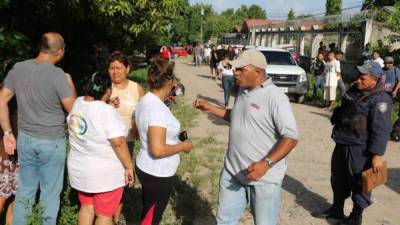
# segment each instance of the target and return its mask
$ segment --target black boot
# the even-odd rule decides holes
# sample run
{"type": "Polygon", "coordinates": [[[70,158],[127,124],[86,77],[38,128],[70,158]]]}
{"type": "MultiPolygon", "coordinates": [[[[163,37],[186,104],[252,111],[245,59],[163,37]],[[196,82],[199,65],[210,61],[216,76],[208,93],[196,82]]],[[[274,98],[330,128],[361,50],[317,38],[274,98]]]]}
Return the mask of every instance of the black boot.
{"type": "Polygon", "coordinates": [[[331,218],[341,220],[344,218],[344,210],[343,212],[344,203],[342,204],[333,204],[332,207],[322,212],[315,212],[311,213],[312,216],[318,218],[323,219],[327,219],[331,218]]]}
{"type": "Polygon", "coordinates": [[[362,225],[362,218],[363,208],[360,207],[355,205],[349,217],[348,217],[342,221],[339,222],[335,225],[362,225]]]}

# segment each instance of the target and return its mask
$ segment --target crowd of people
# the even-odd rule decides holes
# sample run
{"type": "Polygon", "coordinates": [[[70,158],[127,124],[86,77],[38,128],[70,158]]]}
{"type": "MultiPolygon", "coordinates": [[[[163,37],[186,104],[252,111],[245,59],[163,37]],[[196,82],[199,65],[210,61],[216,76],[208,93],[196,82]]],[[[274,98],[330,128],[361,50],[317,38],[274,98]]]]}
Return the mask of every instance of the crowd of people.
{"type": "MultiPolygon", "coordinates": [[[[391,122],[394,100],[397,96],[400,84],[399,69],[395,67],[393,57],[387,55],[383,61],[378,52],[372,52],[371,59],[356,68],[359,74],[347,90],[342,78],[340,62],[344,54],[332,44],[329,52],[320,51],[312,67],[317,78],[314,92],[315,96],[319,88],[323,88],[324,98],[328,101],[326,110],[333,111],[331,122],[333,126],[332,137],[336,145],[332,155],[331,168],[331,183],[333,194],[333,203],[331,207],[321,212],[313,212],[312,217],[339,220],[335,225],[361,225],[364,211],[372,203],[371,191],[364,192],[362,186],[361,173],[370,167],[374,173],[380,173],[384,167],[383,157],[391,134],[393,140],[399,140],[399,119],[392,129],[391,122]],[[349,216],[344,215],[344,202],[351,196],[353,208],[349,216]],[[341,104],[335,107],[336,88],[340,89],[341,104]]],[[[223,171],[220,178],[219,195],[219,205],[217,213],[217,224],[236,224],[246,205],[246,201],[250,204],[256,224],[276,224],[277,207],[279,203],[279,192],[271,184],[281,185],[280,174],[286,170],[282,168],[278,171],[276,163],[281,164],[284,158],[297,143],[295,121],[291,119],[290,107],[285,106],[287,100],[276,94],[268,77],[257,75],[265,73],[265,56],[255,50],[247,50],[234,61],[229,61],[226,56],[223,62],[231,65],[234,69],[232,73],[237,83],[241,88],[232,109],[220,108],[200,99],[195,102],[194,106],[208,113],[222,118],[231,123],[229,135],[229,144],[223,171]],[[270,142],[276,144],[275,148],[263,147],[270,150],[266,152],[257,147],[269,144],[269,135],[276,135],[281,138],[270,142]],[[260,192],[268,196],[265,200],[260,192]],[[276,102],[268,98],[272,96],[276,102]],[[277,110],[269,114],[271,109],[277,110]],[[253,114],[254,109],[259,112],[253,114]],[[275,123],[275,127],[268,126],[275,123]],[[290,110],[284,112],[279,110],[290,110]]],[[[227,73],[222,66],[222,74],[227,73]]]]}
{"type": "MultiPolygon", "coordinates": [[[[317,56],[311,66],[311,69],[315,77],[315,82],[313,87],[313,97],[317,97],[318,91],[322,89],[324,98],[326,101],[326,110],[333,111],[335,103],[337,97],[336,90],[339,89],[341,98],[346,93],[346,87],[342,78],[342,70],[341,61],[343,56],[343,52],[336,50],[335,44],[331,43],[329,46],[329,51],[326,51],[326,48],[321,41],[317,56]]],[[[369,43],[365,45],[365,49],[362,53],[362,64],[365,65],[372,63],[379,65],[382,69],[380,81],[383,85],[385,92],[395,100],[398,98],[400,86],[400,69],[394,65],[394,59],[391,55],[385,56],[383,60],[378,51],[370,51],[370,45],[369,43]]],[[[393,127],[391,134],[391,138],[396,141],[400,141],[400,119],[393,127]]]]}
{"type": "Polygon", "coordinates": [[[245,49],[239,48],[236,46],[214,45],[202,47],[200,43],[196,43],[194,50],[195,66],[200,66],[204,64],[208,65],[210,68],[210,73],[213,80],[217,80],[217,79],[222,81],[222,85],[224,92],[224,104],[227,108],[229,104],[230,97],[235,90],[234,70],[230,63],[232,61],[245,49]]]}
{"type": "MultiPolygon", "coordinates": [[[[15,203],[8,210],[7,222],[14,225],[24,225],[40,189],[39,202],[43,207],[44,225],[55,225],[60,205],[60,194],[63,187],[64,169],[67,164],[70,185],[77,191],[80,203],[78,225],[96,224],[101,225],[124,224],[121,218],[122,198],[125,189],[135,183],[135,174],[141,183],[142,201],[141,225],[159,225],[170,197],[174,183],[174,177],[180,162],[180,153],[190,153],[194,146],[165,102],[175,89],[174,65],[165,57],[155,57],[150,60],[147,69],[148,92],[139,84],[129,80],[128,75],[132,68],[126,57],[120,52],[112,53],[107,62],[106,71],[100,71],[93,76],[84,89],[83,96],[77,97],[71,76],[55,65],[62,60],[65,52],[64,38],[58,33],[49,32],[42,35],[39,54],[36,58],[19,62],[10,67],[0,92],[0,122],[3,134],[0,146],[5,155],[1,163],[6,165],[1,172],[0,206],[15,193],[15,203]],[[140,141],[139,151],[134,164],[133,151],[135,139],[140,141]],[[70,151],[66,157],[65,125],[68,129],[70,151]],[[17,106],[13,104],[12,97],[16,98],[17,106]],[[13,158],[18,152],[18,160],[13,158]]],[[[207,52],[212,74],[215,70],[223,82],[225,107],[216,106],[199,97],[192,102],[194,108],[223,119],[230,123],[228,148],[220,178],[218,204],[216,219],[218,225],[237,224],[249,202],[255,223],[259,225],[276,225],[279,217],[281,185],[287,169],[287,156],[297,145],[299,137],[296,121],[288,98],[272,81],[266,74],[267,61],[262,53],[254,49],[237,52],[231,47],[213,47],[207,52]],[[233,109],[227,108],[234,81],[240,87],[233,109]]],[[[337,225],[361,225],[363,212],[372,202],[370,193],[361,192],[361,172],[367,168],[373,168],[374,172],[382,171],[384,154],[391,130],[390,115],[393,103],[391,97],[396,96],[400,86],[397,68],[393,66],[393,58],[386,56],[384,70],[379,63],[371,60],[356,68],[360,73],[356,82],[346,91],[343,84],[342,104],[334,110],[331,121],[333,125],[332,137],[336,144],[332,157],[331,178],[334,197],[332,207],[322,212],[313,213],[314,217],[339,219],[337,225]],[[345,200],[352,195],[353,211],[346,218],[343,209],[345,200]]],[[[321,51],[313,67],[318,81],[316,88],[324,87],[324,96],[329,101],[328,110],[333,110],[337,86],[341,87],[340,66],[341,52],[331,52],[327,55],[328,63],[324,62],[325,56],[321,51]]],[[[199,44],[194,48],[195,64],[202,60],[203,49],[199,44]]]]}
{"type": "Polygon", "coordinates": [[[148,83],[150,90],[146,95],[142,85],[127,79],[131,66],[126,56],[119,52],[114,52],[109,58],[106,66],[107,70],[98,72],[92,77],[84,89],[83,96],[78,98],[70,76],[54,65],[63,59],[65,48],[64,40],[59,33],[46,33],[41,37],[40,52],[36,58],[23,61],[8,67],[7,75],[0,93],[1,99],[0,121],[3,132],[1,143],[2,162],[0,200],[2,210],[7,199],[15,195],[14,205],[10,204],[7,211],[7,224],[21,225],[26,223],[31,207],[35,203],[38,190],[40,190],[39,202],[43,209],[44,225],[55,225],[60,205],[60,196],[63,186],[65,163],[68,170],[68,177],[71,185],[78,193],[78,197],[81,204],[78,216],[78,224],[124,224],[121,218],[122,198],[125,188],[133,184],[136,174],[142,185],[143,199],[142,224],[159,224],[173,187],[173,178],[179,164],[179,152],[191,152],[193,146],[191,141],[181,137],[180,124],[163,101],[170,96],[175,84],[174,65],[167,60],[160,57],[154,58],[148,65],[148,83]],[[139,153],[135,163],[133,163],[134,140],[141,140],[139,153]],[[65,120],[68,126],[70,151],[66,158],[65,120]],[[10,100],[16,96],[17,108],[10,100]],[[18,160],[13,159],[18,154],[18,160]]]}

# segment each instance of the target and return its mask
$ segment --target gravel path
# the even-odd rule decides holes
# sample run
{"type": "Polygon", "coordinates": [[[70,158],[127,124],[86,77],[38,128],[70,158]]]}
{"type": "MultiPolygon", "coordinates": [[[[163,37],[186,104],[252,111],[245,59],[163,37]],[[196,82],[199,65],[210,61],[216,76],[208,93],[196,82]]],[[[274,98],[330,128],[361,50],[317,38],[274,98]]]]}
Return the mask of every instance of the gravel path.
{"type": "MultiPolygon", "coordinates": [[[[289,157],[289,167],[284,181],[281,200],[280,225],[306,225],[310,224],[317,225],[334,224],[335,220],[329,221],[317,219],[310,216],[310,212],[327,208],[332,197],[329,179],[330,175],[330,160],[334,145],[330,137],[331,127],[329,120],[330,114],[318,108],[294,103],[292,105],[297,121],[301,136],[299,144],[289,157]]],[[[364,225],[400,225],[400,144],[391,142],[384,157],[388,160],[389,170],[389,181],[386,185],[378,187],[374,192],[373,198],[375,203],[364,212],[364,225]]],[[[186,98],[189,103],[199,96],[217,104],[223,105],[223,93],[220,81],[212,81],[208,66],[194,67],[189,58],[176,60],[176,73],[186,87],[186,98]]],[[[215,133],[219,141],[226,144],[228,140],[228,124],[221,120],[201,113],[198,127],[190,129],[190,135],[197,137],[204,137],[211,133],[215,133]]],[[[247,212],[243,217],[241,224],[253,224],[251,215],[247,212]]],[[[352,205],[349,199],[345,205],[346,214],[350,213],[352,205]]],[[[231,99],[230,107],[233,103],[233,99],[231,99]]]]}

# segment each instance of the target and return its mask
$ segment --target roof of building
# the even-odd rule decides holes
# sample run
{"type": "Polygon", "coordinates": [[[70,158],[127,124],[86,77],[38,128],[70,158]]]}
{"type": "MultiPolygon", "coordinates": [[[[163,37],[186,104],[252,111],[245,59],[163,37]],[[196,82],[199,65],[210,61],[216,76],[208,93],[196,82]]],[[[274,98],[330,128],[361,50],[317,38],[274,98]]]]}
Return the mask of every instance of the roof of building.
{"type": "Polygon", "coordinates": [[[247,27],[260,26],[267,26],[271,24],[278,23],[276,22],[281,22],[284,20],[278,20],[262,19],[247,19],[246,21],[245,19],[245,24],[247,27]]]}

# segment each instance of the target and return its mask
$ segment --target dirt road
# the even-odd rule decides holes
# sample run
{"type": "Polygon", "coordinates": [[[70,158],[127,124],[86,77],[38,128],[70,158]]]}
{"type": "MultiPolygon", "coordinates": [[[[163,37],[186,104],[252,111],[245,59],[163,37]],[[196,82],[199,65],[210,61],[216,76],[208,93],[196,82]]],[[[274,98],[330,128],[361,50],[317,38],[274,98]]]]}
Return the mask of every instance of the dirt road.
{"type": "MultiPolygon", "coordinates": [[[[327,208],[332,198],[330,183],[330,160],[334,145],[330,137],[331,127],[329,120],[330,114],[318,108],[306,105],[292,104],[301,136],[299,144],[289,157],[289,167],[282,188],[280,219],[279,225],[306,225],[310,224],[317,225],[334,224],[335,220],[329,221],[317,219],[310,216],[310,212],[327,208]]],[[[400,144],[390,142],[385,157],[388,161],[390,179],[387,184],[376,189],[373,194],[374,202],[364,213],[364,225],[400,225],[400,144]]],[[[186,98],[189,103],[198,95],[216,104],[223,105],[223,92],[219,82],[211,79],[208,66],[193,67],[189,59],[179,59],[176,63],[176,74],[186,86],[186,98]]],[[[216,118],[202,114],[199,118],[198,126],[190,130],[191,135],[197,137],[203,137],[210,133],[216,133],[219,141],[227,144],[228,134],[228,124],[216,118]]],[[[243,217],[241,224],[253,224],[251,217],[247,212],[243,217]]],[[[350,198],[345,205],[346,214],[350,213],[352,206],[350,198]]],[[[234,99],[231,99],[231,106],[234,99]]]]}

